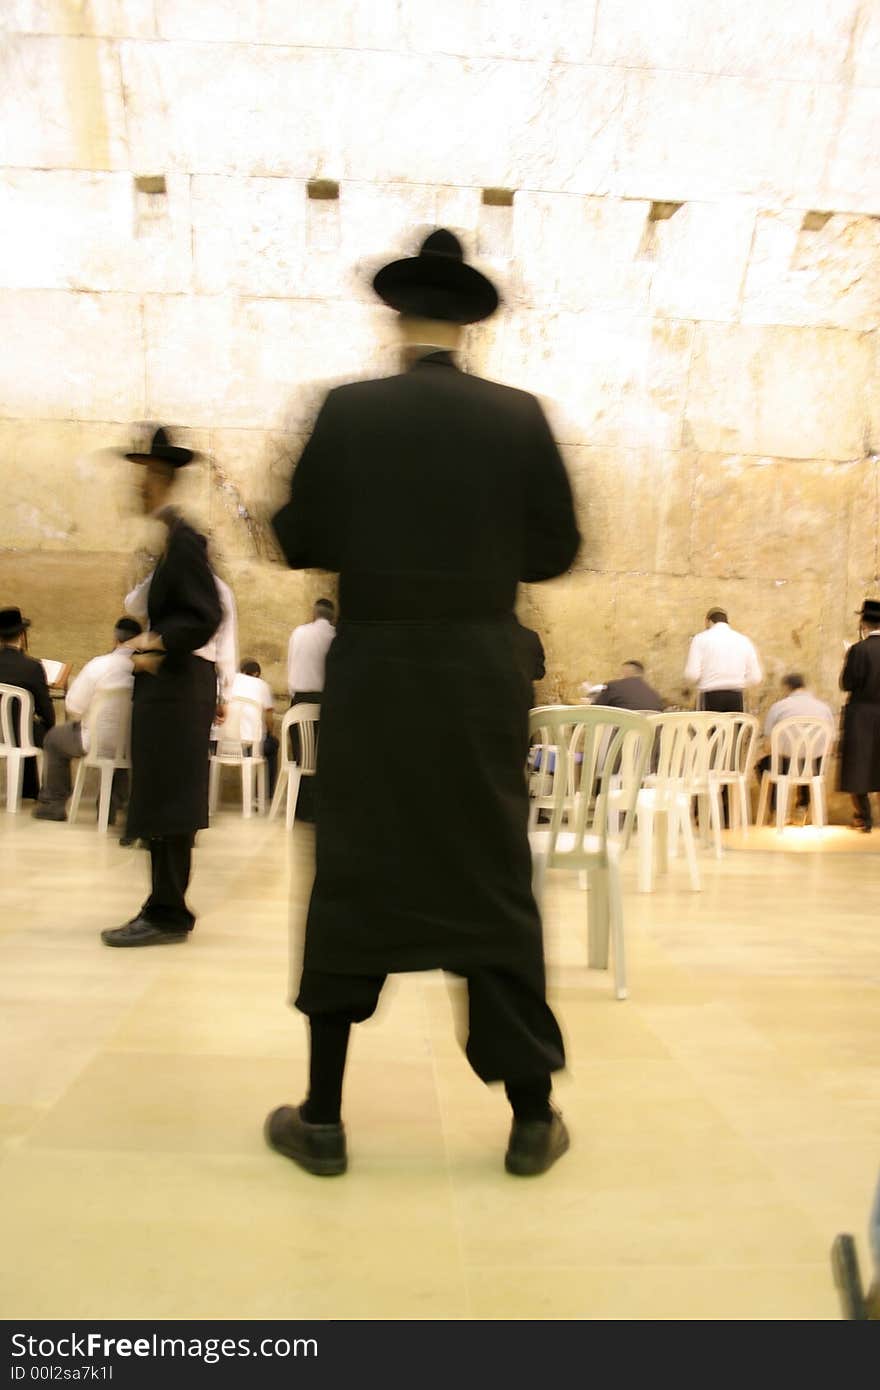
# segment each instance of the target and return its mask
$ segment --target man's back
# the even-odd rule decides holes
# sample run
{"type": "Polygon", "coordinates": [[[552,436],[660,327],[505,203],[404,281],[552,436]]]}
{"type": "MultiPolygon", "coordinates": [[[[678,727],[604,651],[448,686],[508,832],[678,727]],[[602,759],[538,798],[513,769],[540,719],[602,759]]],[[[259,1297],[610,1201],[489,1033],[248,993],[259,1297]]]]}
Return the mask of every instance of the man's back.
{"type": "Polygon", "coordinates": [[[317,618],[313,622],[301,625],[294,629],[288,644],[288,686],[291,696],[303,692],[317,693],[323,690],[325,675],[326,655],[335,636],[335,628],[327,618],[317,618]]]}
{"type": "MultiPolygon", "coordinates": [[[[130,694],[133,687],[133,671],[131,653],[125,649],[117,649],[91,659],[78,674],[70,685],[66,698],[67,711],[71,718],[84,721],[81,735],[84,752],[89,750],[90,742],[87,719],[95,698],[100,691],[119,690],[130,694]]],[[[98,731],[99,749],[102,754],[109,756],[115,745],[119,714],[119,703],[112,702],[104,706],[98,731]]]]}
{"type": "Polygon", "coordinates": [[[686,679],[697,684],[700,691],[711,691],[719,689],[739,689],[756,684],[761,680],[761,668],[754,645],[748,637],[729,626],[726,622],[716,622],[693,638],[685,672],[686,679]]]}
{"type": "Polygon", "coordinates": [[[55,721],[54,709],[48,687],[44,670],[40,662],[15,647],[0,647],[0,683],[15,686],[30,691],[34,700],[34,712],[43,722],[47,728],[52,726],[55,721]]]}
{"type": "Polygon", "coordinates": [[[636,711],[655,711],[659,712],[663,710],[663,702],[658,692],[642,677],[632,675],[609,682],[597,697],[596,702],[602,705],[636,711]]]}

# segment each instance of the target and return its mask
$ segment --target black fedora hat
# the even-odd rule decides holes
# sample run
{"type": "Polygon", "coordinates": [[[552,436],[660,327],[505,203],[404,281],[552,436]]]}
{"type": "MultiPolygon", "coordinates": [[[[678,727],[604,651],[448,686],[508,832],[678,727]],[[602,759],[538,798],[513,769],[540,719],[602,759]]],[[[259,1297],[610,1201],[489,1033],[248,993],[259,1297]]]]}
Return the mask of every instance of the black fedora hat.
{"type": "Polygon", "coordinates": [[[498,306],[499,296],[494,286],[482,273],[464,262],[461,244],[453,232],[440,228],[426,237],[417,255],[391,262],[378,271],[372,282],[374,290],[387,305],[401,313],[461,324],[476,322],[489,317],[498,306]]]}
{"type": "Polygon", "coordinates": [[[872,599],[865,599],[858,615],[863,622],[875,623],[880,624],[880,600],[872,599]]]}
{"type": "Polygon", "coordinates": [[[195,452],[188,449],[171,446],[166,431],[162,426],[155,430],[151,442],[149,452],[126,452],[123,457],[139,463],[147,463],[153,460],[158,460],[177,468],[187,465],[196,457],[195,452]]]}
{"type": "Polygon", "coordinates": [[[0,638],[11,638],[19,635],[31,626],[30,620],[23,618],[21,611],[17,606],[0,609],[0,638]]]}

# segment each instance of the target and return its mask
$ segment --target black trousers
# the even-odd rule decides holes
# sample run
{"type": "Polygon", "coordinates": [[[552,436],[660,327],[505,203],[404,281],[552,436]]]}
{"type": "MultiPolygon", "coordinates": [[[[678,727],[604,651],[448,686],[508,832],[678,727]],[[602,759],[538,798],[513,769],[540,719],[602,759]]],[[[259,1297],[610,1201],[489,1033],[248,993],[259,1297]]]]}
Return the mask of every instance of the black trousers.
{"type": "MultiPolygon", "coordinates": [[[[315,786],[316,776],[301,778],[297,801],[296,818],[307,822],[315,822],[315,786]]],[[[321,704],[322,692],[297,691],[292,697],[290,708],[303,703],[321,704]]],[[[300,754],[300,741],[298,729],[294,726],[290,730],[290,756],[298,762],[300,754]]]]}
{"type": "Polygon", "coordinates": [[[192,930],[196,918],[186,905],[185,898],[191,871],[191,858],[195,835],[191,833],[149,838],[151,865],[151,892],[140,910],[140,915],[159,926],[169,930],[192,930]]]}
{"type": "Polygon", "coordinates": [[[698,696],[698,704],[699,708],[706,711],[726,713],[743,712],[744,706],[742,690],[729,689],[731,690],[717,690],[700,692],[698,696]]]}
{"type": "MultiPolygon", "coordinates": [[[[810,789],[802,784],[797,786],[797,806],[802,807],[808,807],[810,798],[810,789]]],[[[771,755],[766,755],[756,762],[756,773],[760,776],[771,768],[771,755]]],[[[791,760],[786,757],[780,757],[780,768],[783,775],[787,774],[791,760]]],[[[776,801],[776,783],[771,785],[771,808],[775,809],[776,801]]],[[[818,775],[819,761],[814,759],[814,775],[818,775]]]]}
{"type": "MultiPolygon", "coordinates": [[[[497,970],[484,969],[468,973],[468,1037],[465,1051],[470,1066],[484,1082],[503,1081],[510,1083],[531,1082],[545,1077],[565,1066],[564,1044],[559,1026],[540,988],[516,976],[497,970]]],[[[295,1006],[310,1017],[335,1017],[345,1022],[360,1022],[370,1017],[376,1009],[386,976],[338,975],[304,969],[295,1006]]]]}

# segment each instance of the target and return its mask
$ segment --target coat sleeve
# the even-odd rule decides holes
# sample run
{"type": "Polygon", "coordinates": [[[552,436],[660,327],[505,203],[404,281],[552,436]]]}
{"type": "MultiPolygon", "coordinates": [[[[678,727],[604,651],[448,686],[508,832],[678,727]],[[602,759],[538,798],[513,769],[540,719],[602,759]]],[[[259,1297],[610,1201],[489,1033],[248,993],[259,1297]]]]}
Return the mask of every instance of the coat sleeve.
{"type": "Polygon", "coordinates": [[[166,650],[170,652],[192,652],[205,645],[215,633],[221,621],[222,611],[218,590],[208,562],[203,539],[187,525],[177,526],[170,539],[166,564],[173,572],[172,596],[167,612],[152,620],[152,629],[161,635],[166,650]]]}
{"type": "Polygon", "coordinates": [[[337,390],[331,391],[326,398],[294,472],[289,502],[272,517],[272,524],[288,564],[292,569],[315,568],[336,571],[342,566],[337,532],[339,499],[334,499],[332,480],[333,464],[343,449],[343,435],[337,390]]]}
{"type": "Polygon", "coordinates": [[[560,575],[570,568],[579,550],[581,539],[576,520],[570,482],[561,456],[539,401],[533,398],[534,420],[528,445],[529,451],[526,521],[521,579],[525,582],[538,582],[560,575]]]}
{"type": "Polygon", "coordinates": [[[868,672],[866,656],[862,643],[852,644],[847,653],[840,679],[841,689],[848,692],[858,692],[865,683],[868,672]]]}

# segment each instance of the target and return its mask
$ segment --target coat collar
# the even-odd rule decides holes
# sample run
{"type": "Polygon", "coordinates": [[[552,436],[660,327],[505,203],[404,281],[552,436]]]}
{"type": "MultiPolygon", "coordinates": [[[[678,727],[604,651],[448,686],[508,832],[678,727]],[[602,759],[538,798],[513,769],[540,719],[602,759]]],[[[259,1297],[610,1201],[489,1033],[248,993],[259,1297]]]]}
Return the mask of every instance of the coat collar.
{"type": "Polygon", "coordinates": [[[414,370],[426,365],[436,365],[449,367],[458,370],[453,352],[449,350],[437,349],[420,356],[412,365],[409,370],[414,370]]]}

